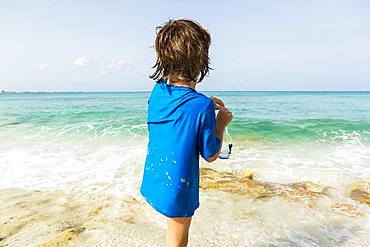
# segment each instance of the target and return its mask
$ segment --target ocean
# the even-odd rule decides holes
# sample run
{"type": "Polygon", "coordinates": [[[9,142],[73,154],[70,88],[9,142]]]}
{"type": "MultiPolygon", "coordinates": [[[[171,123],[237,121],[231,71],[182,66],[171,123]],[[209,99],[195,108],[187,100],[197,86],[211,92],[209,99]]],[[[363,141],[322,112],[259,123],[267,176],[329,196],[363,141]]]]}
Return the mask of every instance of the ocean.
{"type": "MultiPolygon", "coordinates": [[[[370,246],[370,206],[351,199],[348,195],[351,186],[356,183],[370,181],[370,92],[283,92],[208,91],[200,93],[220,98],[233,113],[234,119],[227,129],[224,145],[232,143],[233,147],[230,159],[217,161],[213,163],[201,162],[200,166],[239,174],[247,170],[252,172],[256,181],[285,184],[306,181],[312,182],[328,189],[327,195],[318,201],[316,207],[309,207],[303,202],[292,202],[274,197],[269,200],[254,200],[222,191],[212,190],[201,191],[201,205],[194,216],[200,220],[194,223],[194,242],[192,246],[292,246],[370,246]],[[353,207],[363,214],[354,217],[339,210],[332,210],[332,204],[341,204],[353,207]],[[243,212],[244,217],[238,217],[243,212]]],[[[61,190],[67,193],[98,193],[117,197],[128,196],[141,200],[138,192],[144,165],[148,138],[146,122],[147,102],[150,92],[77,93],[0,93],[0,188],[33,189],[47,191],[61,190]]],[[[155,220],[151,223],[163,228],[164,220],[148,206],[143,211],[155,220]]]]}

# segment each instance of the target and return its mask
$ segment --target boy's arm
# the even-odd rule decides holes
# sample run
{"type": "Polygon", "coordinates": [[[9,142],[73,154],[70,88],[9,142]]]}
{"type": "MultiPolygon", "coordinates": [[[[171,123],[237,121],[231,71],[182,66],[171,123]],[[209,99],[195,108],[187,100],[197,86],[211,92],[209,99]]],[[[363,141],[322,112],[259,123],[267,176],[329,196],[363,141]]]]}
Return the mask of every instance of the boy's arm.
{"type": "Polygon", "coordinates": [[[215,130],[217,138],[219,139],[221,144],[220,145],[220,149],[213,156],[206,159],[207,162],[211,162],[215,161],[218,157],[221,151],[222,144],[223,140],[223,137],[224,131],[226,127],[221,121],[217,121],[216,124],[215,130]]]}

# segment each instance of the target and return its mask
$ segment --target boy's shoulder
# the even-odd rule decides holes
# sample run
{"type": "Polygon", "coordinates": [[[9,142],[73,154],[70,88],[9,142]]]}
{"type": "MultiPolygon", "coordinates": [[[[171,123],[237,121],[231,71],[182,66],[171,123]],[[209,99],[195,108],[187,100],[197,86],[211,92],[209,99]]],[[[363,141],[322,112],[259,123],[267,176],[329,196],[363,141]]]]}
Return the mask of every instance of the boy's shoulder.
{"type": "Polygon", "coordinates": [[[194,107],[198,110],[197,111],[201,113],[202,115],[205,114],[209,113],[211,111],[215,111],[215,108],[213,100],[207,96],[199,92],[195,92],[196,97],[193,100],[194,107]]]}
{"type": "Polygon", "coordinates": [[[196,91],[195,93],[197,96],[197,98],[200,104],[206,106],[211,105],[209,104],[213,103],[213,100],[207,96],[202,93],[196,91]]]}

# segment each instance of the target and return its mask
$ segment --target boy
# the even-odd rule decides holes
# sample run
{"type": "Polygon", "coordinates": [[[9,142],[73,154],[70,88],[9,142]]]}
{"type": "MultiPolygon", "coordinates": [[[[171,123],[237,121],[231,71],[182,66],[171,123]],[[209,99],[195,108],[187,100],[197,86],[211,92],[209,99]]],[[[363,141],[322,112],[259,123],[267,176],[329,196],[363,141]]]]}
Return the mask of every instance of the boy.
{"type": "Polygon", "coordinates": [[[223,139],[224,128],[232,121],[233,115],[224,105],[222,101],[214,97],[209,98],[195,90],[196,83],[201,82],[210,69],[208,52],[211,41],[210,34],[197,23],[190,20],[180,19],[178,20],[171,20],[159,27],[155,42],[155,46],[157,57],[156,63],[153,67],[156,71],[149,77],[156,81],[148,101],[148,110],[147,121],[149,136],[149,140],[144,172],[140,192],[147,202],[156,210],[167,218],[167,230],[165,242],[166,247],[187,246],[190,223],[195,210],[199,207],[199,154],[209,162],[215,161],[219,155],[223,139]],[[214,112],[218,109],[217,120],[214,112]]]}

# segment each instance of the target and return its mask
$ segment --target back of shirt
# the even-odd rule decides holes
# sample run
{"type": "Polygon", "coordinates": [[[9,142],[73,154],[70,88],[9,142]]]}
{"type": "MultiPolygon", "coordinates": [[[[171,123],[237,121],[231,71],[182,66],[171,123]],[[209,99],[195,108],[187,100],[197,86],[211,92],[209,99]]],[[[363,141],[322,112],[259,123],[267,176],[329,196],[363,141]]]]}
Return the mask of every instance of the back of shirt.
{"type": "Polygon", "coordinates": [[[215,116],[215,106],[211,99],[191,88],[178,86],[168,85],[165,80],[159,83],[156,83],[148,101],[148,110],[147,121],[149,136],[149,140],[144,172],[140,192],[149,203],[159,212],[168,217],[188,217],[194,214],[195,209],[199,207],[199,154],[204,158],[212,157],[220,148],[221,144],[220,140],[216,137],[215,130],[216,121],[215,116]]]}

